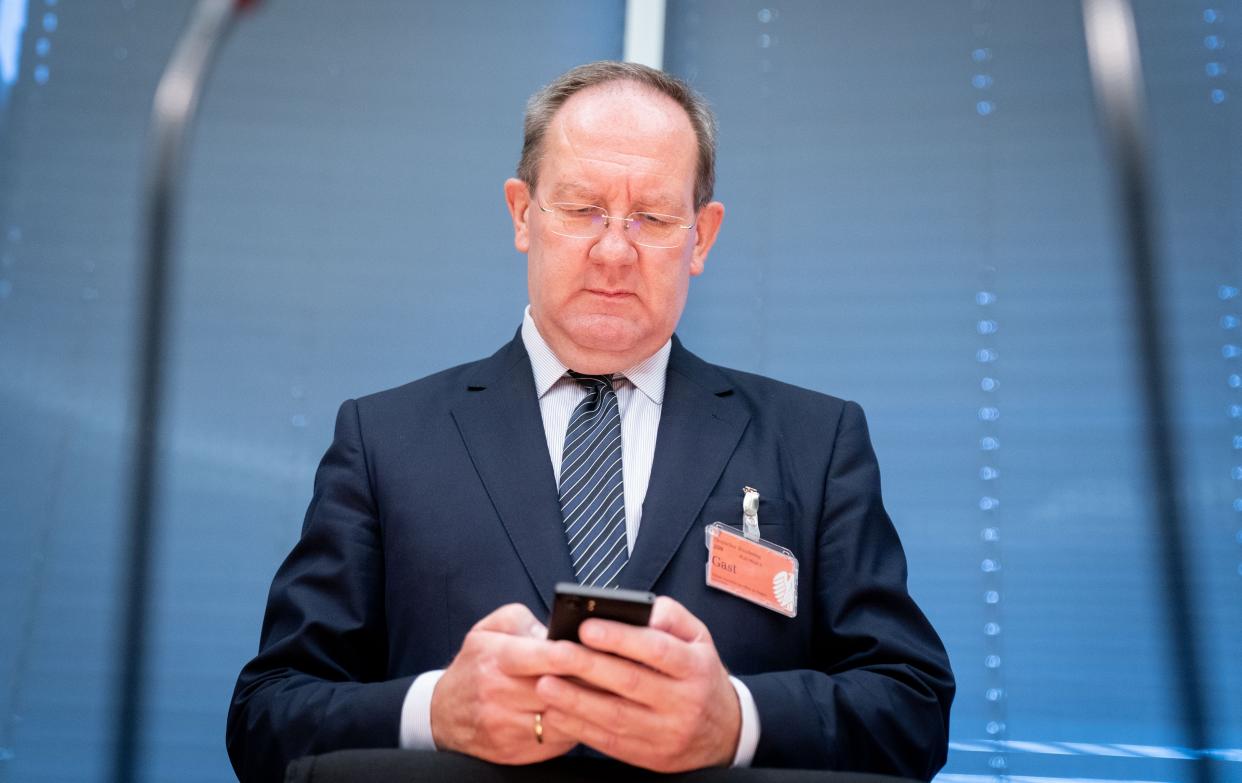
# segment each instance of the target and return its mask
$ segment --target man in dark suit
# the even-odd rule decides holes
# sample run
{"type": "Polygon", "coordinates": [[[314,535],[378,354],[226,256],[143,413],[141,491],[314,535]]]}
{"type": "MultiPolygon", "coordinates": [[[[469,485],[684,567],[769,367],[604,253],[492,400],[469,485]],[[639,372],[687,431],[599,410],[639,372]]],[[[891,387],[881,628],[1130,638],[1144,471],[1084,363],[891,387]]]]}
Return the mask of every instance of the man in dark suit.
{"type": "Polygon", "coordinates": [[[273,580],[258,656],[240,674],[229,715],[227,747],[240,778],[277,780],[293,757],[343,748],[400,747],[451,749],[501,763],[528,763],[558,756],[581,744],[640,767],[668,771],[737,764],[878,771],[928,779],[944,764],[953,681],[942,644],[907,592],[904,554],[881,500],[878,470],[861,410],[853,403],[702,362],[673,337],[692,277],[701,273],[723,218],[723,205],[713,201],[714,121],[702,100],[679,81],[642,66],[597,62],[572,70],[531,98],[518,177],[504,183],[518,250],[527,255],[530,303],[518,336],[491,357],[342,405],[298,543],[273,580]],[[706,526],[718,521],[737,526],[743,518],[743,487],[758,488],[758,534],[796,557],[795,617],[707,585],[706,526]],[[648,628],[590,620],[581,627],[582,644],[547,641],[544,624],[558,580],[660,593],[648,628]]]}

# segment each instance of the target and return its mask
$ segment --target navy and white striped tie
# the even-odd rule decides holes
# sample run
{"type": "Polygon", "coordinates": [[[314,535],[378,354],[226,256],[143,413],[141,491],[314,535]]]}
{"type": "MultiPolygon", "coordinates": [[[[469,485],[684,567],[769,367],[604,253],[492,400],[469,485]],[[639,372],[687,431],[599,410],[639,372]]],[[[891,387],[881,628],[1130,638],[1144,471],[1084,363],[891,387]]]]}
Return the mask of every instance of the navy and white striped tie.
{"type": "Polygon", "coordinates": [[[574,410],[567,429],[560,475],[560,500],[573,567],[579,583],[586,585],[610,587],[627,560],[627,551],[622,464],[621,423],[617,397],[610,376],[589,376],[571,372],[570,376],[588,392],[574,410]]]}

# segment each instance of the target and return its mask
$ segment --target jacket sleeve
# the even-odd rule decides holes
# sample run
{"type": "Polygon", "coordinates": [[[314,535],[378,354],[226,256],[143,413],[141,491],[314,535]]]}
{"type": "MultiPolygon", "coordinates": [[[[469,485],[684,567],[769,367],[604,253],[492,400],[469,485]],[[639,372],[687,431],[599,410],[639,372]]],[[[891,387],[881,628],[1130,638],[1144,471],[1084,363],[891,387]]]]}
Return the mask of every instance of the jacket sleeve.
{"type": "Polygon", "coordinates": [[[947,753],[949,712],[955,686],[944,645],[906,590],[906,561],[899,539],[882,503],[879,472],[861,407],[846,403],[832,448],[823,510],[819,525],[813,591],[814,604],[813,665],[803,670],[764,673],[740,677],[754,696],[760,717],[761,733],[753,764],[758,767],[807,767],[875,772],[928,780],[944,765],[947,753]]]}
{"type": "Polygon", "coordinates": [[[413,678],[386,680],[388,648],[384,600],[384,559],[379,519],[371,486],[356,402],[343,403],[337,416],[335,438],[317,470],[313,497],[305,517],[301,538],[276,574],[268,598],[258,655],[243,668],[236,685],[228,716],[226,733],[229,756],[240,781],[282,781],[287,764],[298,757],[346,748],[397,747],[402,702],[413,678]]]}

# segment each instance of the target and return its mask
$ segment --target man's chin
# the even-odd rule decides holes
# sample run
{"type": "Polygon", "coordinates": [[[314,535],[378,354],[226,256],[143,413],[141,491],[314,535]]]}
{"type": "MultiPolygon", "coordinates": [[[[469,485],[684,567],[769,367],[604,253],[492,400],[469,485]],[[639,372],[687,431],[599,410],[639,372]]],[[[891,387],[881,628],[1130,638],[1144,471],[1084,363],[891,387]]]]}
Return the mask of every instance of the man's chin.
{"type": "Polygon", "coordinates": [[[603,315],[594,315],[577,319],[569,324],[568,334],[576,345],[586,350],[614,353],[625,353],[634,349],[641,340],[642,330],[631,320],[615,316],[603,315]]]}
{"type": "Polygon", "coordinates": [[[563,361],[569,361],[575,370],[592,374],[620,371],[646,357],[638,355],[645,349],[644,331],[631,321],[610,316],[592,316],[574,319],[565,324],[564,336],[568,338],[567,354],[572,352],[572,356],[561,357],[563,361]]]}

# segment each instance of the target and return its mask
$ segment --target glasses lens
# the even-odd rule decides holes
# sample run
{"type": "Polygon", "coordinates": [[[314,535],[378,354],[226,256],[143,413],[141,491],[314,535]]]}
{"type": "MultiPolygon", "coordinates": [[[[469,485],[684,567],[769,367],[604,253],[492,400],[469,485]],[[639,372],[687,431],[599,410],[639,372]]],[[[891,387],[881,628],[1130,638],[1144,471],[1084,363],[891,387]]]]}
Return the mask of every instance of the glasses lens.
{"type": "Polygon", "coordinates": [[[686,235],[686,227],[683,218],[656,213],[636,212],[625,218],[610,218],[603,207],[565,202],[554,202],[540,208],[551,216],[553,233],[573,238],[596,238],[602,234],[610,220],[624,221],[624,228],[629,238],[638,245],[657,248],[679,247],[686,235]]]}
{"type": "Polygon", "coordinates": [[[548,206],[555,220],[555,232],[567,236],[581,238],[590,238],[600,235],[605,225],[605,214],[602,208],[593,206],[568,203],[554,203],[548,206]]]}
{"type": "Polygon", "coordinates": [[[679,218],[654,213],[636,212],[630,216],[629,228],[635,241],[640,244],[652,247],[672,247],[677,246],[684,235],[683,221],[679,218]]]}

